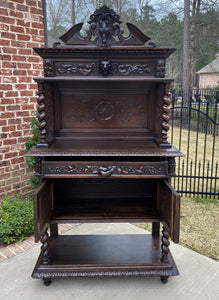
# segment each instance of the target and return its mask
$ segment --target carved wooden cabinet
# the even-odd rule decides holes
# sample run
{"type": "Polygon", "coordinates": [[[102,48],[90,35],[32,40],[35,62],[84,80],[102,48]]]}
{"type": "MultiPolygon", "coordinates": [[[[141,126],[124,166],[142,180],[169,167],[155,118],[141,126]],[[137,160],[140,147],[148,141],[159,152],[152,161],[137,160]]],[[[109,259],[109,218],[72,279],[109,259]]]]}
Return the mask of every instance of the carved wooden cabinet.
{"type": "Polygon", "coordinates": [[[41,278],[47,286],[53,278],[66,277],[137,276],[160,276],[164,284],[169,276],[177,275],[178,271],[169,250],[169,237],[178,244],[179,237],[180,198],[171,186],[170,179],[174,172],[176,156],[183,155],[169,143],[167,134],[171,99],[168,87],[173,80],[165,77],[165,60],[175,49],[158,48],[152,43],[145,44],[150,39],[133,25],[127,23],[130,34],[124,38],[120,25],[120,17],[112,10],[105,6],[95,11],[89,21],[90,27],[85,37],[81,36],[80,31],[83,24],[74,25],[61,39],[65,44],[56,43],[53,48],[41,48],[33,49],[44,59],[44,78],[34,78],[38,85],[40,143],[27,154],[36,158],[36,174],[40,179],[40,185],[34,196],[35,234],[35,242],[41,241],[42,245],[40,255],[32,275],[33,278],[41,278]],[[136,235],[74,235],[58,236],[57,224],[68,222],[152,222],[152,234],[136,235]],[[164,225],[160,238],[160,221],[164,225]],[[50,236],[46,232],[50,225],[50,236]]]}

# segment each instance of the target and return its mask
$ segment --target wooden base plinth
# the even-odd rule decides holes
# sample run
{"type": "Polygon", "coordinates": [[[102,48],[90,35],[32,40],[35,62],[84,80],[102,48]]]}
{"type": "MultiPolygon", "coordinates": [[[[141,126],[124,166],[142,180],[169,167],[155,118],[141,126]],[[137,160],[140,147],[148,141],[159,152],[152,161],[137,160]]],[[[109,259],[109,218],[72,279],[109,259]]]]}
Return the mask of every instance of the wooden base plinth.
{"type": "Polygon", "coordinates": [[[144,276],[160,276],[164,278],[168,278],[168,276],[174,276],[179,274],[179,273],[170,252],[168,256],[168,263],[162,263],[160,259],[161,257],[160,237],[154,237],[149,234],[143,235],[140,234],[136,235],[85,235],[63,236],[56,238],[49,238],[49,244],[48,251],[50,260],[50,264],[46,265],[42,263],[42,252],[40,255],[32,275],[33,278],[37,278],[45,280],[55,278],[82,277],[121,277],[144,276]]]}

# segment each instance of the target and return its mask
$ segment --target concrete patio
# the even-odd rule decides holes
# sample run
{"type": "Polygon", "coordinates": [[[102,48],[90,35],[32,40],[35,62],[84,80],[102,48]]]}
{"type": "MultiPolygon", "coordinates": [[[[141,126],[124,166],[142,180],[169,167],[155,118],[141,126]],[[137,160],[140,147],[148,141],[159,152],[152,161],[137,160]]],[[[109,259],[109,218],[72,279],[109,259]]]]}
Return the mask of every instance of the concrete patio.
{"type": "MultiPolygon", "coordinates": [[[[15,256],[5,260],[0,263],[0,299],[5,300],[21,300],[48,299],[58,300],[67,299],[82,300],[86,299],[93,300],[100,300],[117,299],[122,300],[135,299],[178,299],[193,300],[197,299],[202,300],[213,300],[219,299],[219,263],[179,245],[171,243],[171,250],[180,273],[178,277],[171,277],[166,285],[163,285],[157,277],[125,278],[81,279],[55,279],[49,287],[44,286],[42,280],[31,279],[31,274],[40,250],[40,243],[15,256]]],[[[141,234],[146,232],[144,230],[127,223],[121,223],[117,224],[80,224],[64,234],[120,234],[125,233],[132,234],[141,234]]]]}

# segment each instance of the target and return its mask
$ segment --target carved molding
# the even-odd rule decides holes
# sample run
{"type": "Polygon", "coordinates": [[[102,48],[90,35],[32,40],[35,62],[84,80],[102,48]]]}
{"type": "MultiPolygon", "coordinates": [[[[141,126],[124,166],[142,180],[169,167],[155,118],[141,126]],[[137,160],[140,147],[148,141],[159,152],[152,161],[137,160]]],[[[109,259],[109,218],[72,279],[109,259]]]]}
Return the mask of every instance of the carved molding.
{"type": "Polygon", "coordinates": [[[34,278],[40,279],[49,278],[55,278],[82,277],[123,277],[144,276],[173,276],[178,275],[178,272],[174,266],[171,269],[167,270],[152,270],[124,271],[73,271],[66,271],[54,272],[48,271],[40,273],[41,272],[36,272],[31,276],[34,278]]]}
{"type": "Polygon", "coordinates": [[[71,75],[72,74],[78,74],[86,76],[94,72],[96,73],[97,67],[98,66],[94,63],[90,64],[63,64],[57,69],[58,73],[63,74],[67,74],[71,75]]]}
{"type": "Polygon", "coordinates": [[[130,165],[103,165],[105,164],[99,165],[91,165],[77,164],[79,165],[71,164],[65,165],[55,166],[51,164],[47,163],[45,167],[44,173],[48,175],[56,174],[57,175],[67,174],[76,175],[97,175],[105,177],[120,175],[122,176],[126,175],[127,176],[135,175],[142,176],[165,175],[166,171],[165,166],[160,165],[154,166],[148,165],[138,165],[134,166],[130,165]]]}

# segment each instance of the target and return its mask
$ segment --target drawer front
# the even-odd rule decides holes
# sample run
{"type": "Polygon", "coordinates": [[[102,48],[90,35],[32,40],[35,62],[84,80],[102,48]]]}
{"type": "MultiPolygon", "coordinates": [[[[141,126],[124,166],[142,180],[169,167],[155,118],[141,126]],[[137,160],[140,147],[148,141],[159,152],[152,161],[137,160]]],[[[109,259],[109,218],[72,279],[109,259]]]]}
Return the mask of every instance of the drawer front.
{"type": "Polygon", "coordinates": [[[162,178],[167,177],[168,173],[168,162],[164,161],[165,162],[91,162],[87,161],[83,162],[57,161],[43,161],[42,166],[42,176],[45,178],[79,178],[104,177],[127,178],[162,178]]]}

